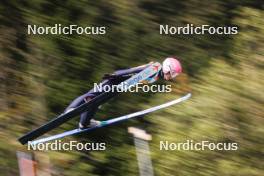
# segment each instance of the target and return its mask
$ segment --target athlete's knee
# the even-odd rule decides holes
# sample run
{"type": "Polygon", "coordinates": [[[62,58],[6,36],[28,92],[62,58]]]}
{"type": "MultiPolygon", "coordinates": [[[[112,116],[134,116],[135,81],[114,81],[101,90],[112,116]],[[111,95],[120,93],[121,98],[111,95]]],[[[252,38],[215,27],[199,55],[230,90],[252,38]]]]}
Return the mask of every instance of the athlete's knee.
{"type": "Polygon", "coordinates": [[[92,100],[94,98],[92,97],[85,97],[84,100],[86,102],[88,102],[92,100]]]}

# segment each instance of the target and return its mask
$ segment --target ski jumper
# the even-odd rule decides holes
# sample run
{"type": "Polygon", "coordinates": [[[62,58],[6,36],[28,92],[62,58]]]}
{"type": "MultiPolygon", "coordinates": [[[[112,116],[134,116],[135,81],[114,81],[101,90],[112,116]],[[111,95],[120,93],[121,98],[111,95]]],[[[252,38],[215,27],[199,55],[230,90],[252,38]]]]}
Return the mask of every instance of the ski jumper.
{"type": "MultiPolygon", "coordinates": [[[[92,89],[86,93],[78,97],[74,100],[72,102],[65,110],[66,111],[72,108],[75,108],[88,101],[86,100],[88,99],[92,99],[99,95],[103,93],[104,88],[103,87],[107,85],[111,86],[112,85],[117,85],[124,81],[128,79],[132,76],[140,72],[149,66],[151,65],[149,64],[143,66],[120,70],[115,71],[113,74],[109,75],[110,74],[104,75],[102,82],[100,83],[102,87],[102,91],[101,92],[97,90],[95,92],[95,89],[92,89]]],[[[80,123],[85,126],[89,125],[90,121],[94,116],[97,110],[98,110],[98,106],[99,106],[105,102],[101,102],[103,103],[99,103],[99,105],[95,106],[92,108],[81,114],[80,123]]],[[[112,98],[119,93],[117,91],[114,95],[114,96],[110,96],[108,99],[112,98]]],[[[160,71],[159,76],[162,74],[160,71]]]]}

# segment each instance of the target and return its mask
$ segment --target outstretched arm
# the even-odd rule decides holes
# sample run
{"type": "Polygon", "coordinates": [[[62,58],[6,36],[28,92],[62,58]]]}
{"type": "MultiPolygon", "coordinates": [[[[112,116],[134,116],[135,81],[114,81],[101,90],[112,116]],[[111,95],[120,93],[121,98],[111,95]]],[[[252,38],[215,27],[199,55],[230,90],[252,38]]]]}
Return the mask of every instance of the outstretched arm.
{"type": "Polygon", "coordinates": [[[150,63],[136,67],[131,68],[127,69],[118,70],[114,72],[115,77],[116,76],[120,76],[133,74],[138,73],[146,68],[154,62],[150,62],[150,63]]]}

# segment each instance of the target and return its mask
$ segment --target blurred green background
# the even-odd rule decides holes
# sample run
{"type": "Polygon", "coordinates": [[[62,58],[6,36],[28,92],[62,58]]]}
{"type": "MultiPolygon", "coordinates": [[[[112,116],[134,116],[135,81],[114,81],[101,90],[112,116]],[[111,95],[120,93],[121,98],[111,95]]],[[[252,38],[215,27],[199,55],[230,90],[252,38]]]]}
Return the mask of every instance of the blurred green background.
{"type": "MultiPolygon", "coordinates": [[[[98,114],[98,119],[105,119],[147,108],[178,97],[188,92],[193,92],[193,97],[184,103],[150,115],[142,119],[129,120],[121,124],[98,130],[85,135],[77,136],[70,138],[85,142],[106,142],[107,151],[58,151],[34,152],[49,158],[52,175],[74,176],[85,175],[139,175],[133,139],[127,132],[127,127],[132,126],[143,128],[154,137],[150,144],[151,154],[155,175],[176,175],[203,176],[220,175],[261,176],[264,172],[264,131],[263,127],[264,83],[263,79],[264,57],[264,1],[250,0],[190,0],[182,1],[166,0],[162,1],[154,0],[129,0],[102,1],[84,0],[46,1],[42,0],[26,1],[13,1],[1,0],[0,5],[0,98],[0,175],[7,176],[19,175],[16,151],[27,151],[25,146],[20,145],[17,140],[21,135],[39,126],[58,114],[77,96],[92,88],[94,82],[99,82],[104,73],[110,73],[117,69],[140,65],[153,61],[162,61],[165,57],[175,55],[181,58],[184,72],[173,84],[173,92],[165,94],[128,93],[120,95],[106,104],[98,114]],[[107,26],[107,35],[27,35],[27,24],[34,24],[42,26],[52,26],[57,23],[64,25],[76,24],[82,26],[107,26]],[[171,36],[159,35],[159,24],[166,24],[174,26],[184,26],[189,23],[197,26],[205,24],[216,26],[239,26],[238,35],[175,35],[171,36]],[[238,151],[159,151],[159,140],[167,140],[171,142],[183,142],[189,139],[196,141],[208,140],[214,142],[236,142],[240,145],[238,151]]],[[[53,134],[75,128],[78,122],[78,117],[50,133],[53,134]]]]}

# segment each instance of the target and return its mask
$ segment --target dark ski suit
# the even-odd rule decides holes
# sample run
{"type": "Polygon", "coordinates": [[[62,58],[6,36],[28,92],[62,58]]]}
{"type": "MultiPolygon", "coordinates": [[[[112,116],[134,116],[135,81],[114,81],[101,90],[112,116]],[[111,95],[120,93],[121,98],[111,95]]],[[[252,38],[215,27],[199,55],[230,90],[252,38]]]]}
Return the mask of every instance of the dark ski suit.
{"type": "MultiPolygon", "coordinates": [[[[149,66],[149,64],[141,67],[137,67],[128,69],[119,70],[114,72],[115,73],[110,75],[108,74],[103,77],[103,81],[101,82],[102,86],[102,87],[108,85],[117,85],[122,82],[128,79],[132,76],[138,73],[143,70],[147,67],[149,66]]],[[[94,91],[94,89],[91,89],[91,90],[84,94],[78,97],[67,107],[65,111],[66,111],[71,108],[75,108],[86,102],[86,99],[89,98],[91,99],[103,93],[104,92],[94,91]]],[[[81,114],[80,123],[84,126],[85,126],[89,125],[90,121],[94,116],[97,110],[99,105],[97,105],[97,106],[86,111],[81,114]]],[[[109,99],[113,97],[112,95],[109,99]]],[[[114,94],[117,95],[117,94],[118,93],[114,94]]],[[[103,103],[102,101],[101,105],[103,103]]]]}

